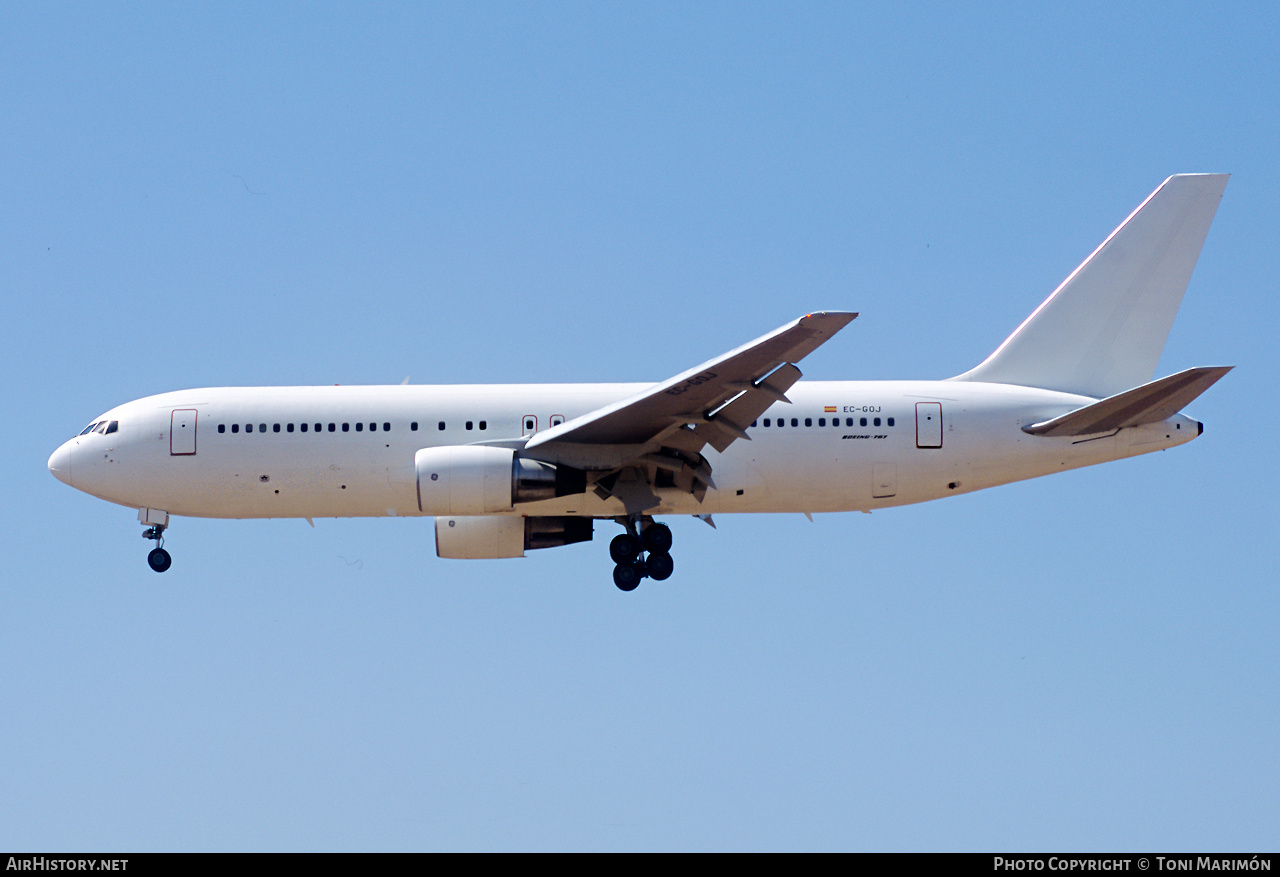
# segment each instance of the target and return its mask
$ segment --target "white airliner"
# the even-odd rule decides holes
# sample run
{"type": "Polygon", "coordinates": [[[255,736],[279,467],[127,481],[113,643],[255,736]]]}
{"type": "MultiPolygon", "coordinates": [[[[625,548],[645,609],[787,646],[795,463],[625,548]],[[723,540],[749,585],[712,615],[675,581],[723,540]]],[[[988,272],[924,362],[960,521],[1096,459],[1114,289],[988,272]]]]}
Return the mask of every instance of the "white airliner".
{"type": "Polygon", "coordinates": [[[591,540],[594,520],[611,519],[626,528],[610,544],[616,586],[631,591],[645,576],[660,580],[672,575],[671,531],[653,517],[758,512],[823,512],[869,510],[915,503],[1172,447],[1194,439],[1204,427],[1178,412],[1231,369],[1196,367],[1153,381],[1154,371],[1225,186],[1227,175],[1177,175],[1165,180],[980,366],[941,381],[802,382],[797,363],[853,320],[857,313],[813,312],[758,339],[658,384],[207,388],[155,395],[110,409],[54,452],[47,465],[58,479],[93,496],[137,509],[145,537],[157,541],[147,560],[157,572],[172,564],[161,540],[172,515],[223,518],[435,516],[437,555],[447,558],[511,558],[531,550],[591,540]]]}

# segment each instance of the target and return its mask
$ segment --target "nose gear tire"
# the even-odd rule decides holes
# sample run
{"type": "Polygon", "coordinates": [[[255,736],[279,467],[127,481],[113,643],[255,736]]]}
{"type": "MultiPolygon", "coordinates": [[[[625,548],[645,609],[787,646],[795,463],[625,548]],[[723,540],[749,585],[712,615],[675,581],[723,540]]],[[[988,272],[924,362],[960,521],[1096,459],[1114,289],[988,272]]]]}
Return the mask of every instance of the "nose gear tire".
{"type": "Polygon", "coordinates": [[[166,572],[170,567],[172,562],[170,554],[164,548],[154,548],[148,555],[148,563],[155,572],[166,572]]]}

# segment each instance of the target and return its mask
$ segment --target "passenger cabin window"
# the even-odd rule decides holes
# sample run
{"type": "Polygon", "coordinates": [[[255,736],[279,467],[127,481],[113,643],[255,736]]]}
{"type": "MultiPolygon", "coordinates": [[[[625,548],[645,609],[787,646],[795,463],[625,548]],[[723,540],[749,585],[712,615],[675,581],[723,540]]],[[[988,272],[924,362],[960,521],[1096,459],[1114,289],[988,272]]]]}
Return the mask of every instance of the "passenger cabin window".
{"type": "MultiPolygon", "coordinates": [[[[269,430],[274,433],[314,432],[319,433],[325,431],[326,425],[322,423],[273,423],[269,430]]],[[[119,430],[119,421],[115,420],[95,421],[76,435],[81,436],[91,433],[112,434],[119,430]]],[[[244,433],[268,433],[268,424],[232,423],[229,431],[233,434],[239,434],[243,426],[244,433]]],[[[487,421],[465,421],[465,428],[469,430],[478,429],[487,430],[487,421]]],[[[367,423],[368,431],[373,432],[379,431],[379,423],[375,421],[367,423]]],[[[228,433],[228,425],[220,422],[217,426],[217,433],[224,434],[228,433]]],[[[366,426],[365,422],[355,422],[354,426],[355,432],[363,432],[366,426]]],[[[335,422],[327,424],[327,430],[332,433],[338,431],[339,425],[335,422]]],[[[353,425],[349,422],[340,424],[342,432],[350,432],[353,425]]],[[[381,424],[381,431],[391,432],[391,422],[385,422],[381,424]]],[[[419,427],[419,422],[413,420],[410,424],[410,430],[416,432],[419,427]]],[[[437,425],[439,430],[444,431],[447,425],[445,421],[439,421],[437,425]]]]}

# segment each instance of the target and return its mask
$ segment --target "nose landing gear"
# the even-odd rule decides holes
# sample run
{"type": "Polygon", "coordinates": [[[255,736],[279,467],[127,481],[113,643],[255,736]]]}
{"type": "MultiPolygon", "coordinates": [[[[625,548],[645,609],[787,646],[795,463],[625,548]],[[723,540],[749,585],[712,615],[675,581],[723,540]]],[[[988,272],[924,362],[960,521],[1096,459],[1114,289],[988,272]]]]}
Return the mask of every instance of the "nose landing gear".
{"type": "Polygon", "coordinates": [[[170,554],[163,547],[157,547],[148,553],[148,563],[153,570],[157,572],[163,572],[169,569],[172,562],[170,554]]]}
{"type": "Polygon", "coordinates": [[[148,553],[147,561],[150,567],[156,572],[164,572],[170,568],[172,561],[170,554],[163,547],[163,532],[165,528],[158,526],[153,526],[143,532],[143,538],[156,541],[157,546],[148,553]]]}
{"type": "Polygon", "coordinates": [[[617,536],[610,542],[610,555],[616,564],[613,574],[615,586],[624,591],[633,591],[645,576],[659,582],[670,577],[675,566],[669,552],[672,544],[672,534],[667,526],[648,519],[627,518],[618,520],[627,527],[627,532],[617,536]]]}
{"type": "Polygon", "coordinates": [[[147,559],[151,569],[158,573],[167,571],[172,563],[171,555],[163,548],[163,534],[168,525],[168,513],[159,510],[143,508],[139,510],[139,522],[145,525],[150,525],[142,532],[142,538],[156,541],[156,547],[149,552],[147,559]]]}

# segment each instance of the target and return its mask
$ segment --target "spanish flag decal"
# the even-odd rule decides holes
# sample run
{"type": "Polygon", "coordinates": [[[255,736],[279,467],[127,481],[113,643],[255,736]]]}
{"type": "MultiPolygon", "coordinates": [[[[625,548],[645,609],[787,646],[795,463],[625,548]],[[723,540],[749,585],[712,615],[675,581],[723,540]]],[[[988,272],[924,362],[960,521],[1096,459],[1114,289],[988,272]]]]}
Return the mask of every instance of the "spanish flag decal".
{"type": "Polygon", "coordinates": [[[824,413],[833,413],[837,411],[837,406],[824,406],[824,413]]]}

